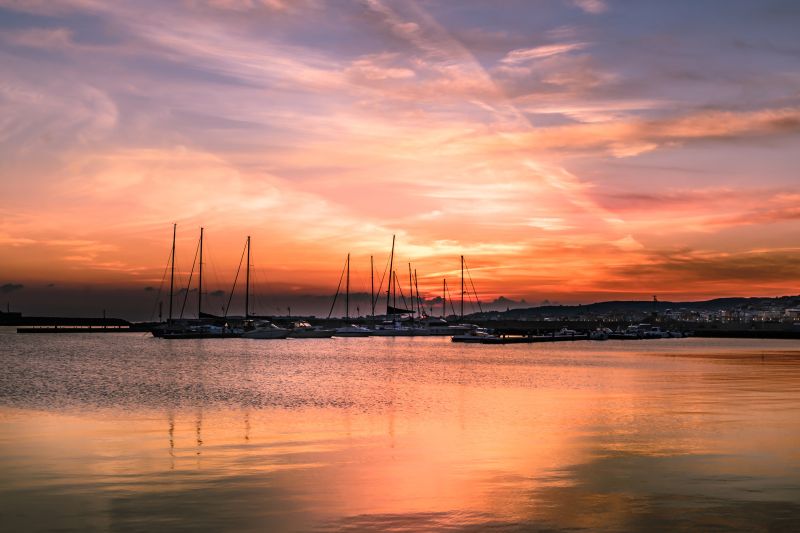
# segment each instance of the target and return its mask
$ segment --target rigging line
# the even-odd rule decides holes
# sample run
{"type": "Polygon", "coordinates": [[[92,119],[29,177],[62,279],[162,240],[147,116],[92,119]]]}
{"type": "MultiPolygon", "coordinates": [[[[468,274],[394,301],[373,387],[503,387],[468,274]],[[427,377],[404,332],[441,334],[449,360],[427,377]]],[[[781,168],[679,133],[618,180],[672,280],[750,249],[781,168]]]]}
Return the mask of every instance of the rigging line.
{"type": "Polygon", "coordinates": [[[379,285],[374,295],[374,302],[371,304],[376,307],[380,298],[382,287],[389,265],[389,259],[386,259],[385,267],[380,279],[379,285]]]}
{"type": "Polygon", "coordinates": [[[465,267],[467,271],[468,277],[474,293],[476,302],[477,302],[478,308],[481,313],[483,313],[479,298],[478,297],[476,289],[473,281],[471,275],[469,268],[465,261],[464,260],[465,267]]]}
{"type": "Polygon", "coordinates": [[[190,289],[194,270],[197,261],[200,243],[198,242],[195,255],[190,272],[187,284],[186,292],[184,293],[184,297],[179,318],[182,319],[184,313],[185,307],[190,289]]]}
{"type": "MultiPolygon", "coordinates": [[[[401,298],[403,302],[403,309],[406,310],[408,309],[408,305],[406,302],[402,288],[402,284],[401,283],[397,283],[397,271],[395,270],[394,272],[395,286],[400,292],[401,298]]],[[[412,313],[413,315],[413,311],[412,309],[412,313]]]]}
{"type": "Polygon", "coordinates": [[[453,303],[453,299],[451,295],[449,290],[449,286],[446,285],[447,303],[449,303],[452,311],[453,316],[457,316],[453,303]]]}
{"type": "Polygon", "coordinates": [[[469,305],[469,310],[470,308],[472,314],[476,312],[476,307],[474,298],[472,293],[468,291],[466,291],[467,300],[469,305]]]}
{"type": "MultiPolygon", "coordinates": [[[[470,293],[469,286],[469,278],[466,279],[465,285],[467,289],[465,292],[471,313],[476,313],[476,308],[480,309],[479,302],[477,298],[477,294],[474,294],[474,285],[473,286],[473,291],[470,293]]],[[[467,268],[465,262],[465,271],[467,268]]]]}
{"type": "Polygon", "coordinates": [[[347,266],[347,261],[345,261],[345,266],[343,267],[339,282],[337,286],[336,292],[332,303],[331,308],[327,316],[328,320],[331,317],[341,286],[345,274],[345,270],[347,266]]]}
{"type": "Polygon", "coordinates": [[[154,303],[150,318],[151,323],[155,316],[156,309],[158,306],[161,296],[164,284],[166,279],[166,275],[169,269],[169,263],[172,257],[172,251],[170,250],[167,262],[165,266],[161,281],[159,287],[154,303]]]}
{"type": "Polygon", "coordinates": [[[414,284],[416,292],[416,305],[418,314],[420,318],[423,318],[424,304],[424,300],[420,296],[417,276],[416,269],[414,269],[414,284]]]}
{"type": "Polygon", "coordinates": [[[204,239],[204,252],[205,278],[203,295],[206,295],[206,308],[211,313],[213,313],[211,304],[215,303],[212,295],[213,291],[212,288],[219,285],[218,280],[209,247],[208,239],[204,239]],[[216,285],[211,281],[217,281],[216,285]]]}
{"type": "Polygon", "coordinates": [[[247,248],[247,244],[245,244],[240,260],[234,280],[230,295],[229,296],[227,304],[225,307],[223,317],[227,317],[230,305],[235,289],[241,269],[241,265],[244,260],[245,253],[247,248]]]}

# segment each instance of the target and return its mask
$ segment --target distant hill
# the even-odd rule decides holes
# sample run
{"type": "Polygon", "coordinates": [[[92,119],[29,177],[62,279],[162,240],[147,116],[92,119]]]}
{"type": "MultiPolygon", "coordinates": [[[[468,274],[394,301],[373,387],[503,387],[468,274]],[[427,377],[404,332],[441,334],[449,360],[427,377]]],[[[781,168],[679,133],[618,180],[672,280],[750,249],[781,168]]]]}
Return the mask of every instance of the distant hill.
{"type": "Polygon", "coordinates": [[[578,315],[598,315],[639,313],[644,314],[655,311],[662,313],[669,309],[673,311],[683,310],[705,312],[757,309],[762,309],[771,307],[786,308],[800,306],[800,296],[784,296],[775,298],[753,297],[748,298],[742,297],[720,298],[704,301],[681,302],[659,301],[610,301],[581,305],[550,305],[474,314],[473,316],[489,315],[501,317],[505,319],[539,318],[544,317],[564,317],[578,315]]]}

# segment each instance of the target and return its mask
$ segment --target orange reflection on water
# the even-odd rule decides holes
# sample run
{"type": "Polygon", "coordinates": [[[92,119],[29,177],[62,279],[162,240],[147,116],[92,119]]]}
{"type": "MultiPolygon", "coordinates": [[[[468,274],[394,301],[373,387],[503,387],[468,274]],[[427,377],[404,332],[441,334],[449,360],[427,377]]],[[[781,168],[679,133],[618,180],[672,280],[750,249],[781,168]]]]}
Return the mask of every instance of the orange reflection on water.
{"type": "Polygon", "coordinates": [[[800,483],[800,458],[794,446],[800,436],[800,370],[796,350],[753,359],[751,350],[729,345],[726,357],[702,358],[702,350],[718,349],[699,340],[683,343],[576,345],[531,350],[527,347],[463,349],[434,340],[373,343],[367,356],[287,353],[236,361],[206,345],[202,357],[170,355],[171,387],[177,387],[186,364],[191,380],[201,376],[204,390],[217,391],[217,367],[228,365],[225,380],[242,375],[265,391],[275,379],[308,395],[321,394],[317,387],[341,387],[353,404],[288,407],[234,407],[207,399],[195,405],[155,409],[141,405],[60,410],[3,407],[0,411],[0,473],[3,513],[12,508],[30,525],[105,528],[188,524],[196,528],[303,530],[321,527],[364,529],[404,528],[418,530],[474,526],[628,529],[660,524],[706,525],[714,528],[723,515],[742,527],[761,524],[770,511],[793,512],[800,483]],[[44,500],[52,511],[46,516],[34,511],[44,500]],[[699,509],[716,506],[711,522],[699,509]],[[282,357],[290,357],[291,364],[281,368],[282,357]],[[91,511],[74,511],[85,504],[91,511]]]}

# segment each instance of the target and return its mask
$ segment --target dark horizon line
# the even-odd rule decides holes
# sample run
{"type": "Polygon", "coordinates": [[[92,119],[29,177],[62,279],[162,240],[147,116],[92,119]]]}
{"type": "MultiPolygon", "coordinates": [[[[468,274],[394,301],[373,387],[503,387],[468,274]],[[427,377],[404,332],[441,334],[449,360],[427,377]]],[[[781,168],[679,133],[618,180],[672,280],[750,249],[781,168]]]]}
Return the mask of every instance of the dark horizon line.
{"type": "MultiPolygon", "coordinates": [[[[585,310],[600,307],[609,307],[615,305],[660,308],[665,308],[671,306],[686,306],[696,308],[701,308],[705,305],[710,305],[726,303],[730,305],[751,302],[758,302],[777,301],[792,299],[800,299],[800,294],[796,295],[786,295],[771,297],[729,296],[693,301],[647,300],[611,300],[599,301],[586,304],[558,304],[536,305],[528,307],[520,307],[504,310],[490,310],[479,312],[465,313],[464,317],[482,315],[493,313],[512,314],[531,312],[538,310],[562,310],[581,309],[585,310]]],[[[11,311],[6,309],[0,309],[0,318],[4,317],[20,316],[27,319],[40,318],[57,319],[64,318],[77,319],[81,318],[94,319],[101,317],[69,317],[44,315],[25,315],[20,312],[11,311]]],[[[321,318],[316,315],[310,314],[285,315],[260,313],[259,316],[278,316],[285,317],[292,316],[321,318]]],[[[120,317],[109,316],[106,320],[127,320],[120,317]]],[[[498,301],[499,298],[489,302],[480,302],[490,304],[498,301]]],[[[367,318],[373,315],[365,314],[360,318],[367,318]]],[[[378,312],[375,316],[385,316],[378,312]]],[[[228,316],[240,316],[237,314],[232,314],[228,316]]],[[[452,312],[446,316],[453,316],[452,312]]],[[[370,294],[364,294],[367,298],[370,294]]],[[[439,316],[435,312],[433,316],[439,316]]],[[[793,304],[798,305],[800,301],[793,304]]],[[[511,302],[512,300],[504,299],[511,302]]]]}

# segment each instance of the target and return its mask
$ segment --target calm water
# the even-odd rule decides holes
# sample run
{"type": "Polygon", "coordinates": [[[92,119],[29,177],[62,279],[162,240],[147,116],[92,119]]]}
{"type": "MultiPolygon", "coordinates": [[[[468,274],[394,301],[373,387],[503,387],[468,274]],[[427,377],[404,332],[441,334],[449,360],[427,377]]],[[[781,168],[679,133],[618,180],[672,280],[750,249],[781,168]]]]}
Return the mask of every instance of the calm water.
{"type": "Polygon", "coordinates": [[[0,331],[0,529],[7,531],[58,530],[404,531],[631,530],[800,530],[800,341],[678,339],[496,346],[457,345],[444,338],[394,338],[260,341],[239,339],[166,341],[137,334],[18,335],[0,331]]]}

